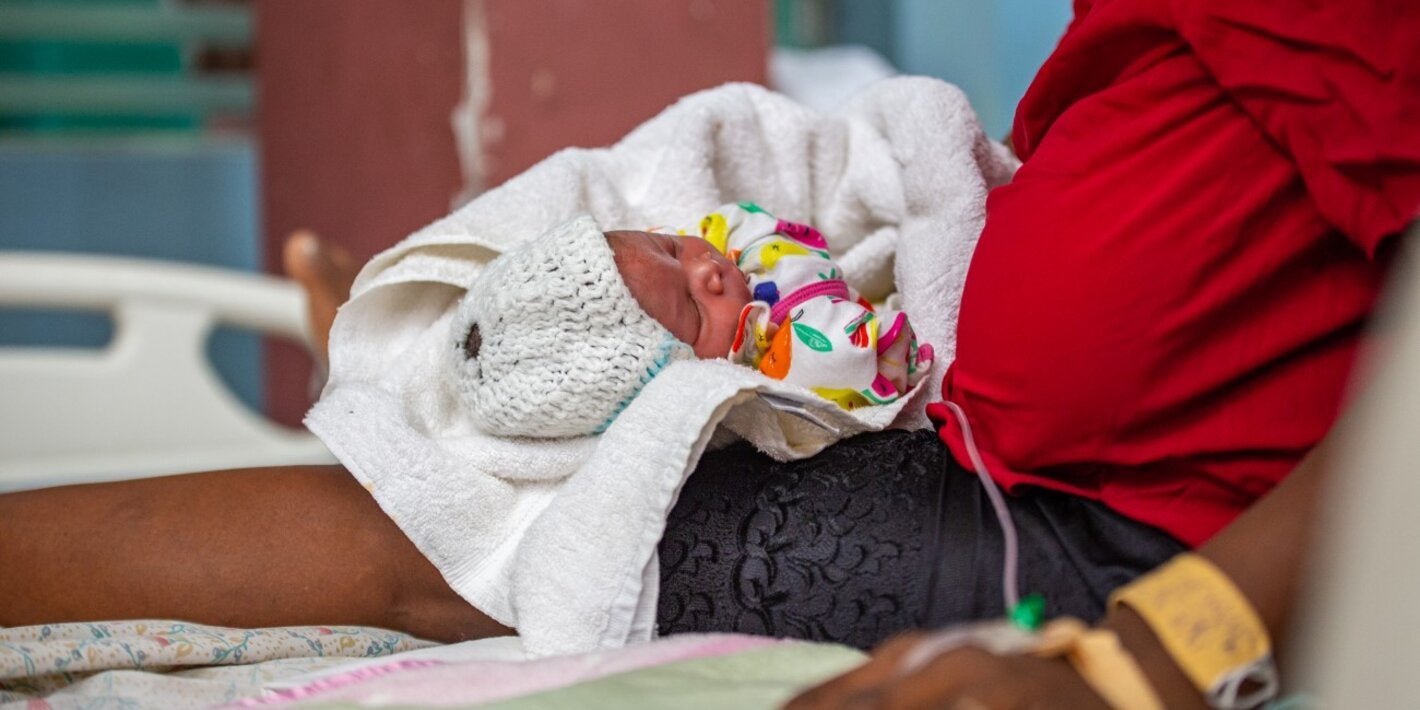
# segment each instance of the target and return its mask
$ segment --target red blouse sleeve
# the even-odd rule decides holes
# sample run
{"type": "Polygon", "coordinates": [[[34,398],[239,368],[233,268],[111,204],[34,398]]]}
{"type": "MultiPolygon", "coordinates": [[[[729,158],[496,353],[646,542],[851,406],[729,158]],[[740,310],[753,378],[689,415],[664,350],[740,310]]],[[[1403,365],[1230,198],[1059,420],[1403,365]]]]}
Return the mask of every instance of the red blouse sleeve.
{"type": "Polygon", "coordinates": [[[1176,28],[1221,86],[1281,149],[1293,158],[1322,215],[1372,256],[1382,241],[1416,219],[1420,201],[1420,2],[1409,0],[1358,0],[1306,4],[1220,0],[1173,0],[1176,28]]]}

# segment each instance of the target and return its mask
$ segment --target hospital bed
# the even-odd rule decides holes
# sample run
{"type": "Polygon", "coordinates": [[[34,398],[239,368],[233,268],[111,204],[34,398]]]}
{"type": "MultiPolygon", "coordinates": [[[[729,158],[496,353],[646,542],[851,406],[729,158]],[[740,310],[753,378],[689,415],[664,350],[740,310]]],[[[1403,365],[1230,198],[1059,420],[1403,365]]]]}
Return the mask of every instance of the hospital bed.
{"type": "Polygon", "coordinates": [[[28,252],[0,252],[0,309],[106,312],[115,324],[113,340],[101,348],[0,346],[0,492],[36,487],[238,467],[335,462],[322,443],[309,433],[284,427],[247,408],[222,381],[207,358],[206,341],[216,326],[230,326],[310,345],[303,293],[293,284],[279,278],[195,265],[103,256],[28,252]]]}
{"type": "MultiPolygon", "coordinates": [[[[687,701],[752,708],[776,706],[796,690],[859,663],[861,653],[831,644],[786,643],[743,636],[694,635],[637,647],[538,662],[526,661],[515,637],[441,646],[385,629],[328,626],[234,629],[155,619],[0,628],[0,709],[43,698],[49,707],[112,705],[137,708],[196,707],[259,696],[278,704],[364,702],[370,692],[406,703],[461,701],[466,706],[540,695],[566,705],[681,706],[687,701]],[[364,690],[376,678],[384,684],[364,690]]],[[[0,346],[0,493],[40,487],[252,466],[334,463],[335,459],[314,435],[279,425],[246,407],[223,382],[208,359],[207,339],[217,326],[239,328],[312,346],[303,292],[285,279],[202,266],[109,256],[0,251],[0,310],[105,312],[115,324],[112,340],[100,348],[0,346]]]]}
{"type": "MultiPolygon", "coordinates": [[[[50,708],[111,704],[129,707],[199,706],[257,697],[262,704],[459,703],[465,707],[490,703],[511,707],[773,707],[797,690],[860,662],[862,654],[839,646],[713,635],[674,637],[636,647],[541,661],[524,661],[515,638],[439,646],[387,630],[352,627],[223,629],[161,619],[0,629],[0,708],[44,698],[50,708]]],[[[302,294],[285,280],[209,268],[103,257],[0,252],[0,306],[110,312],[116,323],[115,338],[102,350],[0,348],[0,490],[227,467],[331,462],[331,455],[312,436],[265,421],[239,404],[206,364],[202,342],[215,324],[227,323],[309,344],[302,294]]],[[[1391,631],[1414,629],[1415,605],[1407,602],[1420,588],[1412,519],[1420,478],[1411,474],[1420,455],[1412,425],[1420,413],[1415,362],[1420,361],[1420,272],[1412,263],[1398,277],[1389,318],[1388,353],[1366,393],[1354,405],[1339,469],[1347,472],[1327,518],[1328,532],[1294,639],[1292,674],[1328,698],[1361,698],[1401,707],[1420,697],[1411,642],[1391,631]]]]}

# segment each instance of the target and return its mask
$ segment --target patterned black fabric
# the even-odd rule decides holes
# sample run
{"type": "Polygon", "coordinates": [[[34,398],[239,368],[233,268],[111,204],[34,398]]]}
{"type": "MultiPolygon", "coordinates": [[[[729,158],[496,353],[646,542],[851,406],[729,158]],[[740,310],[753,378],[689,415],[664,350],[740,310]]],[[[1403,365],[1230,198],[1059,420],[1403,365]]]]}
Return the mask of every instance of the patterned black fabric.
{"type": "MultiPolygon", "coordinates": [[[[850,438],[803,462],[777,463],[742,443],[706,455],[683,489],[659,546],[661,580],[658,622],[659,633],[727,631],[838,642],[866,649],[899,631],[1001,615],[1001,531],[978,479],[955,462],[933,431],[890,431],[850,438]]],[[[1183,546],[1159,531],[1128,520],[1091,501],[1045,491],[1007,499],[1022,542],[1021,589],[1046,595],[1048,615],[1069,614],[1092,620],[1100,615],[1109,591],[1182,550],[1183,546]]]]}

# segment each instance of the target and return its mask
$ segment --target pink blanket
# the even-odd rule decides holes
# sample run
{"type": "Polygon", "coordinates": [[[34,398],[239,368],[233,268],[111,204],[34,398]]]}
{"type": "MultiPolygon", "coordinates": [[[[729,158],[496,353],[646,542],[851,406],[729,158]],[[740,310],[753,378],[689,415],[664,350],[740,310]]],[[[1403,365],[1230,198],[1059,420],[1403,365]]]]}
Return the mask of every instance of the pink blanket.
{"type": "Polygon", "coordinates": [[[529,660],[444,660],[432,655],[410,654],[331,673],[294,686],[269,689],[262,697],[239,701],[233,707],[388,700],[411,705],[474,705],[567,686],[584,681],[672,662],[726,655],[784,643],[770,638],[721,634],[687,634],[617,649],[529,660]]]}

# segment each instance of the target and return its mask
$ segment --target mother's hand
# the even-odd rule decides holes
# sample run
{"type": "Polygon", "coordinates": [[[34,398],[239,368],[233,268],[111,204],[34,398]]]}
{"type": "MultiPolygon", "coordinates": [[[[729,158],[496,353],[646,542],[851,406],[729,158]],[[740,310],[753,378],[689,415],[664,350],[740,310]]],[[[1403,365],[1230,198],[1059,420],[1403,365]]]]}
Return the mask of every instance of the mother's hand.
{"type": "Polygon", "coordinates": [[[881,708],[897,710],[924,708],[969,708],[974,709],[1037,708],[1108,709],[1107,705],[1064,660],[1048,660],[1025,656],[998,656],[976,647],[966,646],[945,653],[907,674],[899,672],[903,657],[925,634],[915,632],[896,637],[880,647],[864,665],[803,693],[789,702],[785,710],[816,710],[832,708],[881,708]]]}

